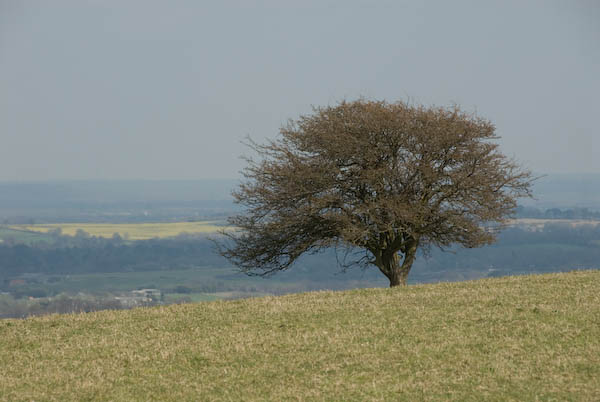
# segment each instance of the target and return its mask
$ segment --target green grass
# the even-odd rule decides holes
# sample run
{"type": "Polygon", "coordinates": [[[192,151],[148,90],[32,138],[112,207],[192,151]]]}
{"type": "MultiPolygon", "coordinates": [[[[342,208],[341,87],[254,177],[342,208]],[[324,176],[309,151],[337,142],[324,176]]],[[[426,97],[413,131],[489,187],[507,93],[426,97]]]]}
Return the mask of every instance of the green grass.
{"type": "Polygon", "coordinates": [[[566,274],[534,275],[388,289],[368,289],[340,292],[319,292],[273,297],[177,305],[165,307],[0,321],[0,399],[13,401],[46,400],[237,400],[455,400],[459,401],[502,400],[600,400],[600,271],[579,271],[566,274]]]}
{"type": "Polygon", "coordinates": [[[52,241],[49,235],[43,233],[39,233],[30,231],[16,229],[5,226],[0,226],[0,244],[12,241],[17,243],[26,244],[30,245],[34,243],[41,242],[49,243],[52,241]]]}

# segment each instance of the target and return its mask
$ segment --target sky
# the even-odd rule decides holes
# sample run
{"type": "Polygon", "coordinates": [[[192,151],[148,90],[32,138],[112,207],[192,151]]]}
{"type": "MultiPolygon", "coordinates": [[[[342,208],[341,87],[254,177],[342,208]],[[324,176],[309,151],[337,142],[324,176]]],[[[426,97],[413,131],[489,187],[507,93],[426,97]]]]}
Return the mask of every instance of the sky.
{"type": "Polygon", "coordinates": [[[0,181],[28,181],[86,179],[202,179],[237,178],[245,163],[239,156],[252,154],[242,143],[246,135],[259,142],[276,137],[282,124],[310,112],[313,106],[335,105],[342,100],[369,99],[446,106],[456,104],[496,123],[501,151],[538,173],[600,173],[600,2],[594,0],[546,1],[330,1],[324,0],[280,1],[22,0],[0,0],[0,181]]]}

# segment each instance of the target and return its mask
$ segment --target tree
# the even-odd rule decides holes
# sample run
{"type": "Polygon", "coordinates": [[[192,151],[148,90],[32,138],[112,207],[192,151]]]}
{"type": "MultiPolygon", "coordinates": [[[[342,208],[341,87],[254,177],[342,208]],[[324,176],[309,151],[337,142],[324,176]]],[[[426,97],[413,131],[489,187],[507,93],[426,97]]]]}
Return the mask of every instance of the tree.
{"type": "Polygon", "coordinates": [[[266,275],[289,268],[299,256],[331,247],[360,251],[352,262],[363,266],[374,265],[388,278],[391,286],[404,285],[419,248],[427,250],[432,246],[443,248],[455,243],[468,247],[478,247],[493,242],[497,231],[490,224],[502,224],[515,209],[517,197],[530,196],[531,174],[499,152],[493,123],[462,111],[457,107],[445,108],[414,106],[407,103],[358,100],[318,108],[281,128],[279,138],[261,145],[251,141],[247,144],[261,157],[258,161],[248,157],[243,182],[233,194],[236,202],[246,207],[244,213],[231,217],[228,222],[239,230],[221,233],[226,237],[218,244],[219,252],[248,274],[266,275]]]}

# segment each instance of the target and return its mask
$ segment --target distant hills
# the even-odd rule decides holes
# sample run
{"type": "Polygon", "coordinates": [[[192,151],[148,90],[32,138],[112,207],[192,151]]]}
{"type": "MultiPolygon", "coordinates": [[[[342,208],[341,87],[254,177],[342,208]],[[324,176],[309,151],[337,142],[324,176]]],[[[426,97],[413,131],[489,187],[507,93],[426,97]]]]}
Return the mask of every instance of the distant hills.
{"type": "Polygon", "coordinates": [[[237,186],[238,180],[155,180],[73,181],[24,182],[0,182],[0,223],[81,222],[127,222],[177,220],[186,220],[192,218],[211,218],[228,215],[236,208],[232,201],[231,191],[237,186]]]}
{"type": "Polygon", "coordinates": [[[231,200],[231,192],[237,184],[239,180],[157,180],[69,181],[25,182],[0,182],[0,207],[11,207],[16,205],[35,206],[61,206],[65,204],[108,203],[127,203],[154,202],[158,203],[188,201],[216,201],[231,200]]]}
{"type": "MultiPolygon", "coordinates": [[[[0,222],[21,223],[30,220],[47,222],[52,221],[112,221],[169,220],[186,219],[190,217],[205,217],[226,216],[238,208],[233,204],[231,193],[238,185],[241,180],[233,179],[216,179],[212,180],[104,180],[80,181],[12,182],[0,182],[0,222]]],[[[543,209],[554,208],[589,208],[600,212],[600,174],[548,174],[538,179],[534,186],[535,200],[525,199],[521,200],[522,205],[543,209]]]]}
{"type": "Polygon", "coordinates": [[[522,200],[523,205],[535,206],[539,208],[556,208],[579,207],[600,210],[600,174],[549,174],[542,177],[536,181],[533,188],[536,200],[522,200]]]}

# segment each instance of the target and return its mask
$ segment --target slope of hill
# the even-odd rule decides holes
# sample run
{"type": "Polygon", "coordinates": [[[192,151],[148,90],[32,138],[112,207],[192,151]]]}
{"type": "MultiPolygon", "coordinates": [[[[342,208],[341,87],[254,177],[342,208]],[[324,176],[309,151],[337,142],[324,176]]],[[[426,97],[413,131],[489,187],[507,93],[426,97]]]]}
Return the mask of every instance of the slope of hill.
{"type": "Polygon", "coordinates": [[[405,288],[306,293],[284,296],[130,310],[0,321],[0,400],[388,400],[600,400],[600,270],[556,274],[497,278],[467,282],[412,286],[405,288]]]}

